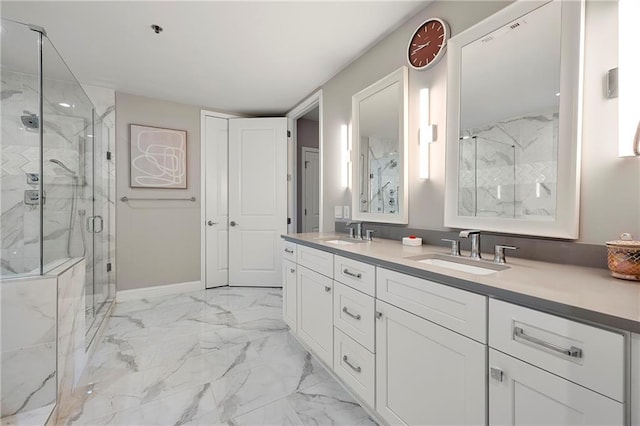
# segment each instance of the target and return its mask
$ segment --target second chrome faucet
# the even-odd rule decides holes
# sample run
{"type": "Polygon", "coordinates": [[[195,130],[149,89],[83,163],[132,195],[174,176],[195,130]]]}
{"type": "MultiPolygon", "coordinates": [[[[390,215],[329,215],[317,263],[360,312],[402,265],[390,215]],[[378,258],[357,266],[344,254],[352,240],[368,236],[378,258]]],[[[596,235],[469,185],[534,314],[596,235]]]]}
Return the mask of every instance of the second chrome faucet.
{"type": "Polygon", "coordinates": [[[481,259],[481,242],[480,238],[481,232],[480,230],[464,230],[459,233],[459,238],[469,238],[471,242],[471,252],[470,257],[473,259],[481,259]]]}

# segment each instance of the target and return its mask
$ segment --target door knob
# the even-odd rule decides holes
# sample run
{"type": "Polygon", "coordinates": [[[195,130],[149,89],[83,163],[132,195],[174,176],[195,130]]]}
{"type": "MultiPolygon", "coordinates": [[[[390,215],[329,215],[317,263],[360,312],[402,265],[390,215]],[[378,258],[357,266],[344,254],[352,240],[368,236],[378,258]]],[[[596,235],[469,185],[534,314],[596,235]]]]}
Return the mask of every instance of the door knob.
{"type": "Polygon", "coordinates": [[[237,222],[233,221],[231,221],[230,224],[230,226],[235,227],[235,226],[239,226],[239,224],[237,222]]]}
{"type": "Polygon", "coordinates": [[[212,226],[218,224],[217,222],[212,222],[214,221],[209,220],[207,223],[208,226],[212,226]]]}

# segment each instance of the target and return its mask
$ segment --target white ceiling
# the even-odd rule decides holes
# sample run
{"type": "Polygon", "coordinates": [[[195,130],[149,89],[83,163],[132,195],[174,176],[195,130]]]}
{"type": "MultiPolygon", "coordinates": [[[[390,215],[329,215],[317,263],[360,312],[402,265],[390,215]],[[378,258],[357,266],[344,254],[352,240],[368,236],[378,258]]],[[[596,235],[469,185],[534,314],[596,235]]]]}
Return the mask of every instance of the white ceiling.
{"type": "Polygon", "coordinates": [[[45,27],[49,37],[79,80],[88,84],[112,88],[118,91],[247,114],[279,114],[289,110],[378,41],[426,6],[428,1],[292,1],[281,2],[261,1],[141,1],[69,1],[3,1],[0,12],[2,17],[45,27]],[[164,32],[157,36],[150,28],[151,23],[164,27],[164,32]]]}

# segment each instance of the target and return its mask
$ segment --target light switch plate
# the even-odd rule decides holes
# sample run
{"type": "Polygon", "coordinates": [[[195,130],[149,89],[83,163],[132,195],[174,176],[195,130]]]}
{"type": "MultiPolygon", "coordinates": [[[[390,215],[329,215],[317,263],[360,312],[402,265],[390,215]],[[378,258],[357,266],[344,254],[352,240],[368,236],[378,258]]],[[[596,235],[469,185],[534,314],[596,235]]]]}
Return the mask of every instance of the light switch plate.
{"type": "Polygon", "coordinates": [[[342,218],[342,206],[335,206],[334,209],[334,216],[337,220],[338,219],[342,218]]]}
{"type": "Polygon", "coordinates": [[[348,219],[350,218],[350,206],[346,205],[343,208],[343,218],[348,219]]]}

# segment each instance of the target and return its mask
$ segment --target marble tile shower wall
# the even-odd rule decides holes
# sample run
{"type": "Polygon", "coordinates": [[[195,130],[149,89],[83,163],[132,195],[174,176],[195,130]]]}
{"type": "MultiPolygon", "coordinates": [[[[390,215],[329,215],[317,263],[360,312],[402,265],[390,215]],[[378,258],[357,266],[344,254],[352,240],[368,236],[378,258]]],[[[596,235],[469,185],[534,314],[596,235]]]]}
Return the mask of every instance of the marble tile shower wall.
{"type": "Polygon", "coordinates": [[[385,139],[372,136],[364,139],[367,141],[362,145],[368,148],[368,152],[365,154],[368,158],[369,170],[369,202],[368,211],[366,203],[362,203],[363,210],[375,213],[394,213],[397,209],[397,197],[399,186],[399,175],[397,166],[399,159],[396,141],[392,139],[385,139]]]}
{"type": "MultiPolygon", "coordinates": [[[[2,70],[2,169],[1,210],[2,254],[1,271],[3,278],[11,275],[36,272],[39,265],[39,210],[37,205],[32,206],[24,204],[25,190],[38,190],[39,184],[28,183],[26,173],[40,173],[39,137],[37,129],[30,129],[22,123],[21,116],[26,113],[38,113],[37,76],[2,70]]],[[[86,178],[83,157],[87,124],[84,119],[68,115],[51,113],[62,108],[49,99],[58,99],[68,88],[69,84],[64,82],[57,83],[49,81],[45,101],[45,112],[44,129],[45,134],[44,163],[45,184],[44,257],[45,264],[55,260],[82,255],[81,223],[78,219],[71,238],[71,257],[67,252],[68,227],[74,181],[58,166],[47,160],[53,158],[58,159],[77,173],[80,177],[78,210],[88,210],[88,197],[81,196],[86,190],[86,178]]]]}
{"type": "Polygon", "coordinates": [[[462,134],[470,138],[460,140],[459,214],[463,216],[534,218],[554,218],[556,201],[558,112],[542,112],[514,118],[472,129],[465,130],[462,134]]]}

